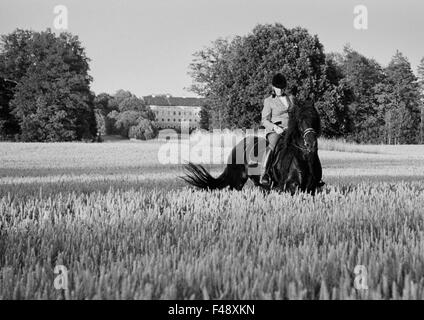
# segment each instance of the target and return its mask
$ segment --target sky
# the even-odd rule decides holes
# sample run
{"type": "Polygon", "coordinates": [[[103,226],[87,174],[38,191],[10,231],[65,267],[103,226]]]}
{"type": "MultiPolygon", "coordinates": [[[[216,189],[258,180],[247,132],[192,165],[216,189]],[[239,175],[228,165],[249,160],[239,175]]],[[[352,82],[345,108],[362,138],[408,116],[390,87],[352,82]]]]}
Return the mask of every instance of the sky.
{"type": "Polygon", "coordinates": [[[345,44],[349,43],[351,47],[368,57],[375,59],[384,66],[398,50],[408,57],[414,71],[424,54],[424,2],[420,0],[289,0],[137,0],[56,0],[0,0],[0,34],[8,33],[18,28],[40,31],[50,27],[55,31],[53,22],[55,18],[54,6],[65,5],[68,11],[68,31],[79,36],[90,60],[90,73],[93,78],[92,89],[97,94],[101,92],[113,93],[120,89],[129,90],[139,96],[151,94],[168,93],[175,96],[196,96],[186,88],[192,85],[188,67],[193,58],[193,53],[207,46],[217,38],[248,34],[258,24],[279,22],[288,28],[300,26],[317,35],[324,46],[325,52],[341,52],[345,44]],[[354,8],[358,5],[365,5],[368,11],[368,30],[358,30],[354,28],[354,8]]]}

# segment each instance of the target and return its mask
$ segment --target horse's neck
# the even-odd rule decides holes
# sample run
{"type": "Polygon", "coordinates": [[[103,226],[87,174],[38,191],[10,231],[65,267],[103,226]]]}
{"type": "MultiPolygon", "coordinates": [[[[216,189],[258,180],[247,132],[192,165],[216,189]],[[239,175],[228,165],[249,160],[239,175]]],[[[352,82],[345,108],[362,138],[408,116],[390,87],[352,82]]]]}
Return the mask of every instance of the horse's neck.
{"type": "Polygon", "coordinates": [[[289,136],[286,137],[287,140],[283,142],[277,150],[276,155],[275,155],[278,159],[278,163],[276,169],[279,175],[284,176],[289,172],[283,172],[290,170],[290,167],[295,158],[299,162],[305,162],[302,151],[297,147],[300,146],[303,140],[300,134],[297,130],[296,132],[291,132],[289,136]],[[284,168],[280,167],[284,164],[284,168]]]}
{"type": "Polygon", "coordinates": [[[302,146],[303,140],[301,135],[299,131],[295,131],[288,137],[287,144],[288,149],[289,147],[293,148],[297,150],[302,146]]]}

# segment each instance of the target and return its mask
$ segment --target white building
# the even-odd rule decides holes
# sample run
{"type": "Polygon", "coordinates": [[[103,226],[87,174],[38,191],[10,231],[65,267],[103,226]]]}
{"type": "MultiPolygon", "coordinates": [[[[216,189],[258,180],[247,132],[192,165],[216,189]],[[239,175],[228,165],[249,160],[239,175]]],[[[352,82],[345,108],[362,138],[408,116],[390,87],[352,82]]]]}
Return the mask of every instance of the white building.
{"type": "Polygon", "coordinates": [[[170,128],[181,129],[181,123],[186,120],[189,124],[190,129],[200,128],[200,110],[203,103],[203,99],[197,98],[192,98],[174,97],[167,95],[154,96],[152,95],[143,97],[146,104],[155,113],[158,126],[161,129],[170,128]]]}

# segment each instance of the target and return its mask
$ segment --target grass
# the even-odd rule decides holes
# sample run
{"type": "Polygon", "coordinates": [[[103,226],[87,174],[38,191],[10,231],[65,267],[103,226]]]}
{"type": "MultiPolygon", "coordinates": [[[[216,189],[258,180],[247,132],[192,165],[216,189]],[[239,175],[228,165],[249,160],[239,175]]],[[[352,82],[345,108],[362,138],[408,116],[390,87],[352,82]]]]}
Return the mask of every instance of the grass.
{"type": "Polygon", "coordinates": [[[321,150],[334,151],[354,153],[384,153],[384,146],[380,145],[366,145],[347,142],[343,140],[339,139],[333,139],[319,138],[319,147],[321,150]]]}
{"type": "MultiPolygon", "coordinates": [[[[318,299],[424,299],[424,153],[421,147],[387,148],[384,153],[320,151],[327,188],[314,198],[307,195],[264,194],[249,184],[240,192],[227,190],[206,192],[189,189],[176,177],[183,172],[180,164],[161,165],[156,160],[161,144],[157,142],[118,142],[101,144],[68,143],[64,144],[28,144],[0,143],[0,299],[318,299]],[[53,283],[56,276],[53,271],[56,265],[65,265],[69,273],[68,291],[56,290],[53,283]],[[354,269],[358,265],[366,266],[368,290],[356,290],[354,269]]],[[[222,170],[222,164],[217,163],[209,167],[215,175],[222,170]]]]}

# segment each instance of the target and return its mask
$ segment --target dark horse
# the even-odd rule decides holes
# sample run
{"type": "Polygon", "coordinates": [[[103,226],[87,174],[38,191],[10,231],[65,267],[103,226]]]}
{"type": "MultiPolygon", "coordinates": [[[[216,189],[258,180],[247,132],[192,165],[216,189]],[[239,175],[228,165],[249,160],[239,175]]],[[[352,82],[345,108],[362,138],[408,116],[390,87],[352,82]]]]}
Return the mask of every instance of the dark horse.
{"type": "MultiPolygon", "coordinates": [[[[319,115],[312,103],[306,103],[302,105],[295,104],[289,112],[289,119],[288,128],[284,134],[279,140],[274,151],[269,174],[272,180],[271,187],[265,189],[274,189],[282,191],[289,191],[292,195],[298,190],[313,194],[324,184],[321,180],[322,176],[322,169],[318,154],[318,145],[317,141],[321,128],[319,115]]],[[[216,178],[212,177],[203,166],[191,163],[185,164],[186,176],[181,177],[191,185],[204,189],[221,189],[228,186],[232,189],[241,190],[249,178],[258,186],[261,186],[259,182],[259,171],[254,169],[261,165],[258,161],[252,161],[252,156],[256,155],[256,159],[262,159],[263,151],[258,145],[266,146],[266,139],[255,136],[248,136],[238,143],[233,149],[228,159],[226,168],[222,174],[216,178]]]]}

